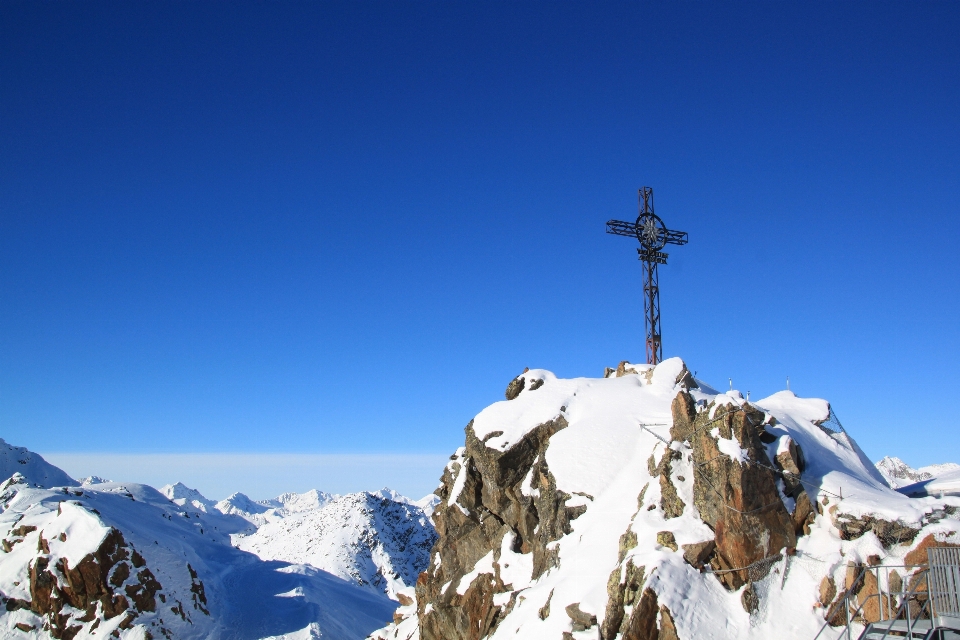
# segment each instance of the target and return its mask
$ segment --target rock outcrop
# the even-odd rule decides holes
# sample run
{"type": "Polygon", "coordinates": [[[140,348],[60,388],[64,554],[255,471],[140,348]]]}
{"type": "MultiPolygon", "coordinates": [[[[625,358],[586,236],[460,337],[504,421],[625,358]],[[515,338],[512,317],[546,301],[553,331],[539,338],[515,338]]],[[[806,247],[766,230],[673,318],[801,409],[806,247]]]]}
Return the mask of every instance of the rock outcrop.
{"type": "Polygon", "coordinates": [[[432,551],[430,568],[419,577],[416,589],[423,639],[482,638],[488,635],[511,603],[494,604],[494,595],[509,590],[510,582],[504,582],[501,570],[504,542],[513,554],[530,555],[534,580],[557,563],[557,552],[550,544],[571,531],[568,525],[584,511],[586,507],[567,507],[564,502],[572,496],[557,489],[544,455],[552,435],[567,427],[566,418],[558,416],[532,429],[508,450],[498,451],[490,448],[474,434],[472,421],[466,428],[466,445],[448,466],[437,493],[441,501],[433,516],[439,539],[432,551]],[[480,560],[490,554],[493,558],[488,573],[465,579],[480,560]]]}
{"type": "MultiPolygon", "coordinates": [[[[599,379],[559,380],[545,370],[528,370],[509,383],[505,401],[489,406],[467,425],[465,443],[450,459],[436,493],[439,501],[433,516],[439,538],[431,553],[430,567],[418,578],[414,603],[401,607],[393,623],[370,637],[379,640],[539,639],[688,640],[699,637],[726,638],[813,637],[826,621],[842,620],[848,603],[879,602],[886,584],[856,573],[859,567],[892,564],[922,554],[929,540],[960,544],[960,526],[949,502],[916,502],[893,491],[864,462],[864,456],[850,436],[819,427],[833,413],[823,400],[798,398],[787,390],[752,404],[735,391],[722,394],[700,384],[676,358],[653,367],[622,362],[599,379]]],[[[872,604],[857,614],[864,623],[881,614],[872,604]]],[[[916,572],[892,576],[891,581],[910,585],[916,572]]]]}

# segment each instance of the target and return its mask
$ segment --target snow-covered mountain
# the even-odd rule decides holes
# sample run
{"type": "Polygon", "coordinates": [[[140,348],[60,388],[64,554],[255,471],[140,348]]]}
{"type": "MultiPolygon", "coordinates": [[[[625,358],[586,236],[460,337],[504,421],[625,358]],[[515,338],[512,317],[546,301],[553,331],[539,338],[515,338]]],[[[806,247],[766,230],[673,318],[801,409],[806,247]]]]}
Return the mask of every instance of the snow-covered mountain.
{"type": "Polygon", "coordinates": [[[358,638],[388,620],[395,606],[390,600],[310,566],[263,560],[229,545],[229,535],[215,526],[225,516],[192,513],[146,485],[108,483],[84,487],[22,488],[0,516],[4,554],[0,554],[0,589],[5,606],[0,612],[0,628],[27,638],[108,638],[115,632],[121,638],[230,638],[303,637],[358,638]]]}
{"type": "MultiPolygon", "coordinates": [[[[236,493],[218,504],[179,482],[157,490],[144,485],[96,480],[82,486],[35,454],[3,443],[20,471],[0,485],[0,547],[0,637],[55,638],[237,638],[310,638],[359,639],[389,620],[396,606],[396,590],[412,584],[426,564],[434,530],[418,507],[390,491],[339,497],[316,491],[284,495],[262,504],[236,493]],[[310,564],[283,561],[270,545],[260,538],[264,559],[235,547],[231,540],[256,531],[255,517],[267,516],[275,523],[294,516],[305,522],[339,500],[339,506],[316,517],[332,534],[302,541],[316,553],[316,544],[329,544],[329,571],[310,564]]],[[[276,549],[289,550],[281,538],[276,549]]]]}
{"type": "Polygon", "coordinates": [[[59,468],[50,464],[40,456],[27,450],[26,448],[13,446],[0,439],[0,479],[6,479],[18,473],[28,482],[43,487],[73,485],[78,484],[59,468]]]}
{"type": "MultiPolygon", "coordinates": [[[[370,637],[385,640],[533,639],[728,639],[813,638],[825,623],[841,624],[848,588],[859,603],[878,590],[877,582],[851,580],[861,565],[912,565],[898,576],[906,585],[930,545],[960,545],[960,497],[910,497],[891,489],[849,435],[826,427],[832,411],[825,400],[800,398],[787,390],[751,403],[736,391],[720,393],[696,381],[678,358],[656,365],[622,365],[602,378],[559,379],[546,370],[528,370],[508,385],[506,399],[487,407],[466,426],[466,441],[448,464],[436,494],[440,500],[433,517],[439,536],[427,571],[418,579],[414,599],[404,592],[394,622],[370,637]]],[[[866,607],[860,620],[877,620],[878,611],[866,607]]]]}
{"type": "Polygon", "coordinates": [[[422,509],[394,492],[382,490],[376,493],[362,492],[336,497],[314,509],[300,511],[268,522],[251,535],[234,537],[239,548],[256,554],[264,560],[280,560],[314,566],[342,578],[384,594],[395,600],[399,591],[415,585],[419,573],[426,567],[436,535],[422,509]]]}
{"type": "Polygon", "coordinates": [[[897,457],[888,456],[876,463],[876,467],[887,481],[890,486],[895,489],[938,477],[946,473],[960,470],[960,464],[952,463],[943,463],[931,465],[914,469],[897,457]]]}

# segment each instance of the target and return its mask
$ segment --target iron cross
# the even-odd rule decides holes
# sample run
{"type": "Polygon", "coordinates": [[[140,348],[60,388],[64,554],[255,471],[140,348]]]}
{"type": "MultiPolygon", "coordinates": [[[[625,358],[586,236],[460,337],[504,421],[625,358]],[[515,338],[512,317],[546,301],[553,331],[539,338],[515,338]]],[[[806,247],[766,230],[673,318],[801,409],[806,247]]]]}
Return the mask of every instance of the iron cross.
{"type": "Polygon", "coordinates": [[[658,364],[662,359],[662,346],[659,301],[658,265],[667,263],[668,254],[661,251],[667,244],[682,245],[688,243],[688,233],[667,229],[662,220],[654,212],[652,187],[643,187],[639,192],[639,215],[635,222],[611,220],[606,223],[607,233],[636,238],[642,246],[637,249],[639,258],[644,264],[644,275],[643,284],[644,294],[647,364],[658,364]]]}

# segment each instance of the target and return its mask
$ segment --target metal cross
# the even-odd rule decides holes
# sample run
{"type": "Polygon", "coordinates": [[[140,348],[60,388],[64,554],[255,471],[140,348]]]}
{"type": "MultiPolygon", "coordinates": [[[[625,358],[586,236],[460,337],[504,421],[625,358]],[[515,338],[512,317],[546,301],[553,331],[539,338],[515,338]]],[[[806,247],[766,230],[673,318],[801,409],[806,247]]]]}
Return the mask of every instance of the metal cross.
{"type": "Polygon", "coordinates": [[[643,282],[646,332],[646,347],[647,363],[655,365],[662,360],[662,349],[659,302],[658,265],[667,263],[668,254],[660,251],[666,244],[683,245],[689,241],[687,232],[668,230],[662,220],[654,214],[653,199],[653,190],[649,187],[643,187],[639,192],[639,215],[635,222],[611,220],[606,223],[607,233],[638,238],[641,246],[638,250],[639,258],[644,264],[644,277],[643,282]]]}

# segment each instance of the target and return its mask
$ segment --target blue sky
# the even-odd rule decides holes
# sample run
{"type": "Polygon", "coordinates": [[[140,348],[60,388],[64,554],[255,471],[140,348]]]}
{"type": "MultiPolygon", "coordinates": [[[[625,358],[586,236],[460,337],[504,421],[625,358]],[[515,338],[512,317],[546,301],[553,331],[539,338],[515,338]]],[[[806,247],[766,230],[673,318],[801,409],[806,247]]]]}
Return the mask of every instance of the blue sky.
{"type": "MultiPolygon", "coordinates": [[[[245,454],[388,455],[440,460],[462,443],[464,425],[526,366],[547,368],[562,376],[594,376],[623,359],[643,361],[640,269],[631,241],[603,234],[607,218],[634,219],[638,187],[653,186],[659,216],[691,236],[661,271],[665,356],[681,355],[702,379],[761,397],[790,385],[800,395],[826,397],[869,456],[898,455],[913,465],[960,459],[957,425],[960,191],[960,5],[953,3],[337,3],[3,3],[0,19],[0,437],[39,452],[87,460],[67,472],[109,474],[117,454],[161,456],[245,454]]],[[[394,486],[427,492],[441,473],[429,463],[417,481],[398,464],[394,486]]],[[[370,487],[332,472],[321,478],[327,491],[370,487]]],[[[156,483],[170,467],[160,462],[141,478],[156,483]]],[[[238,468],[234,483],[256,495],[247,474],[238,468]]],[[[214,487],[198,470],[193,484],[214,487]]]]}

